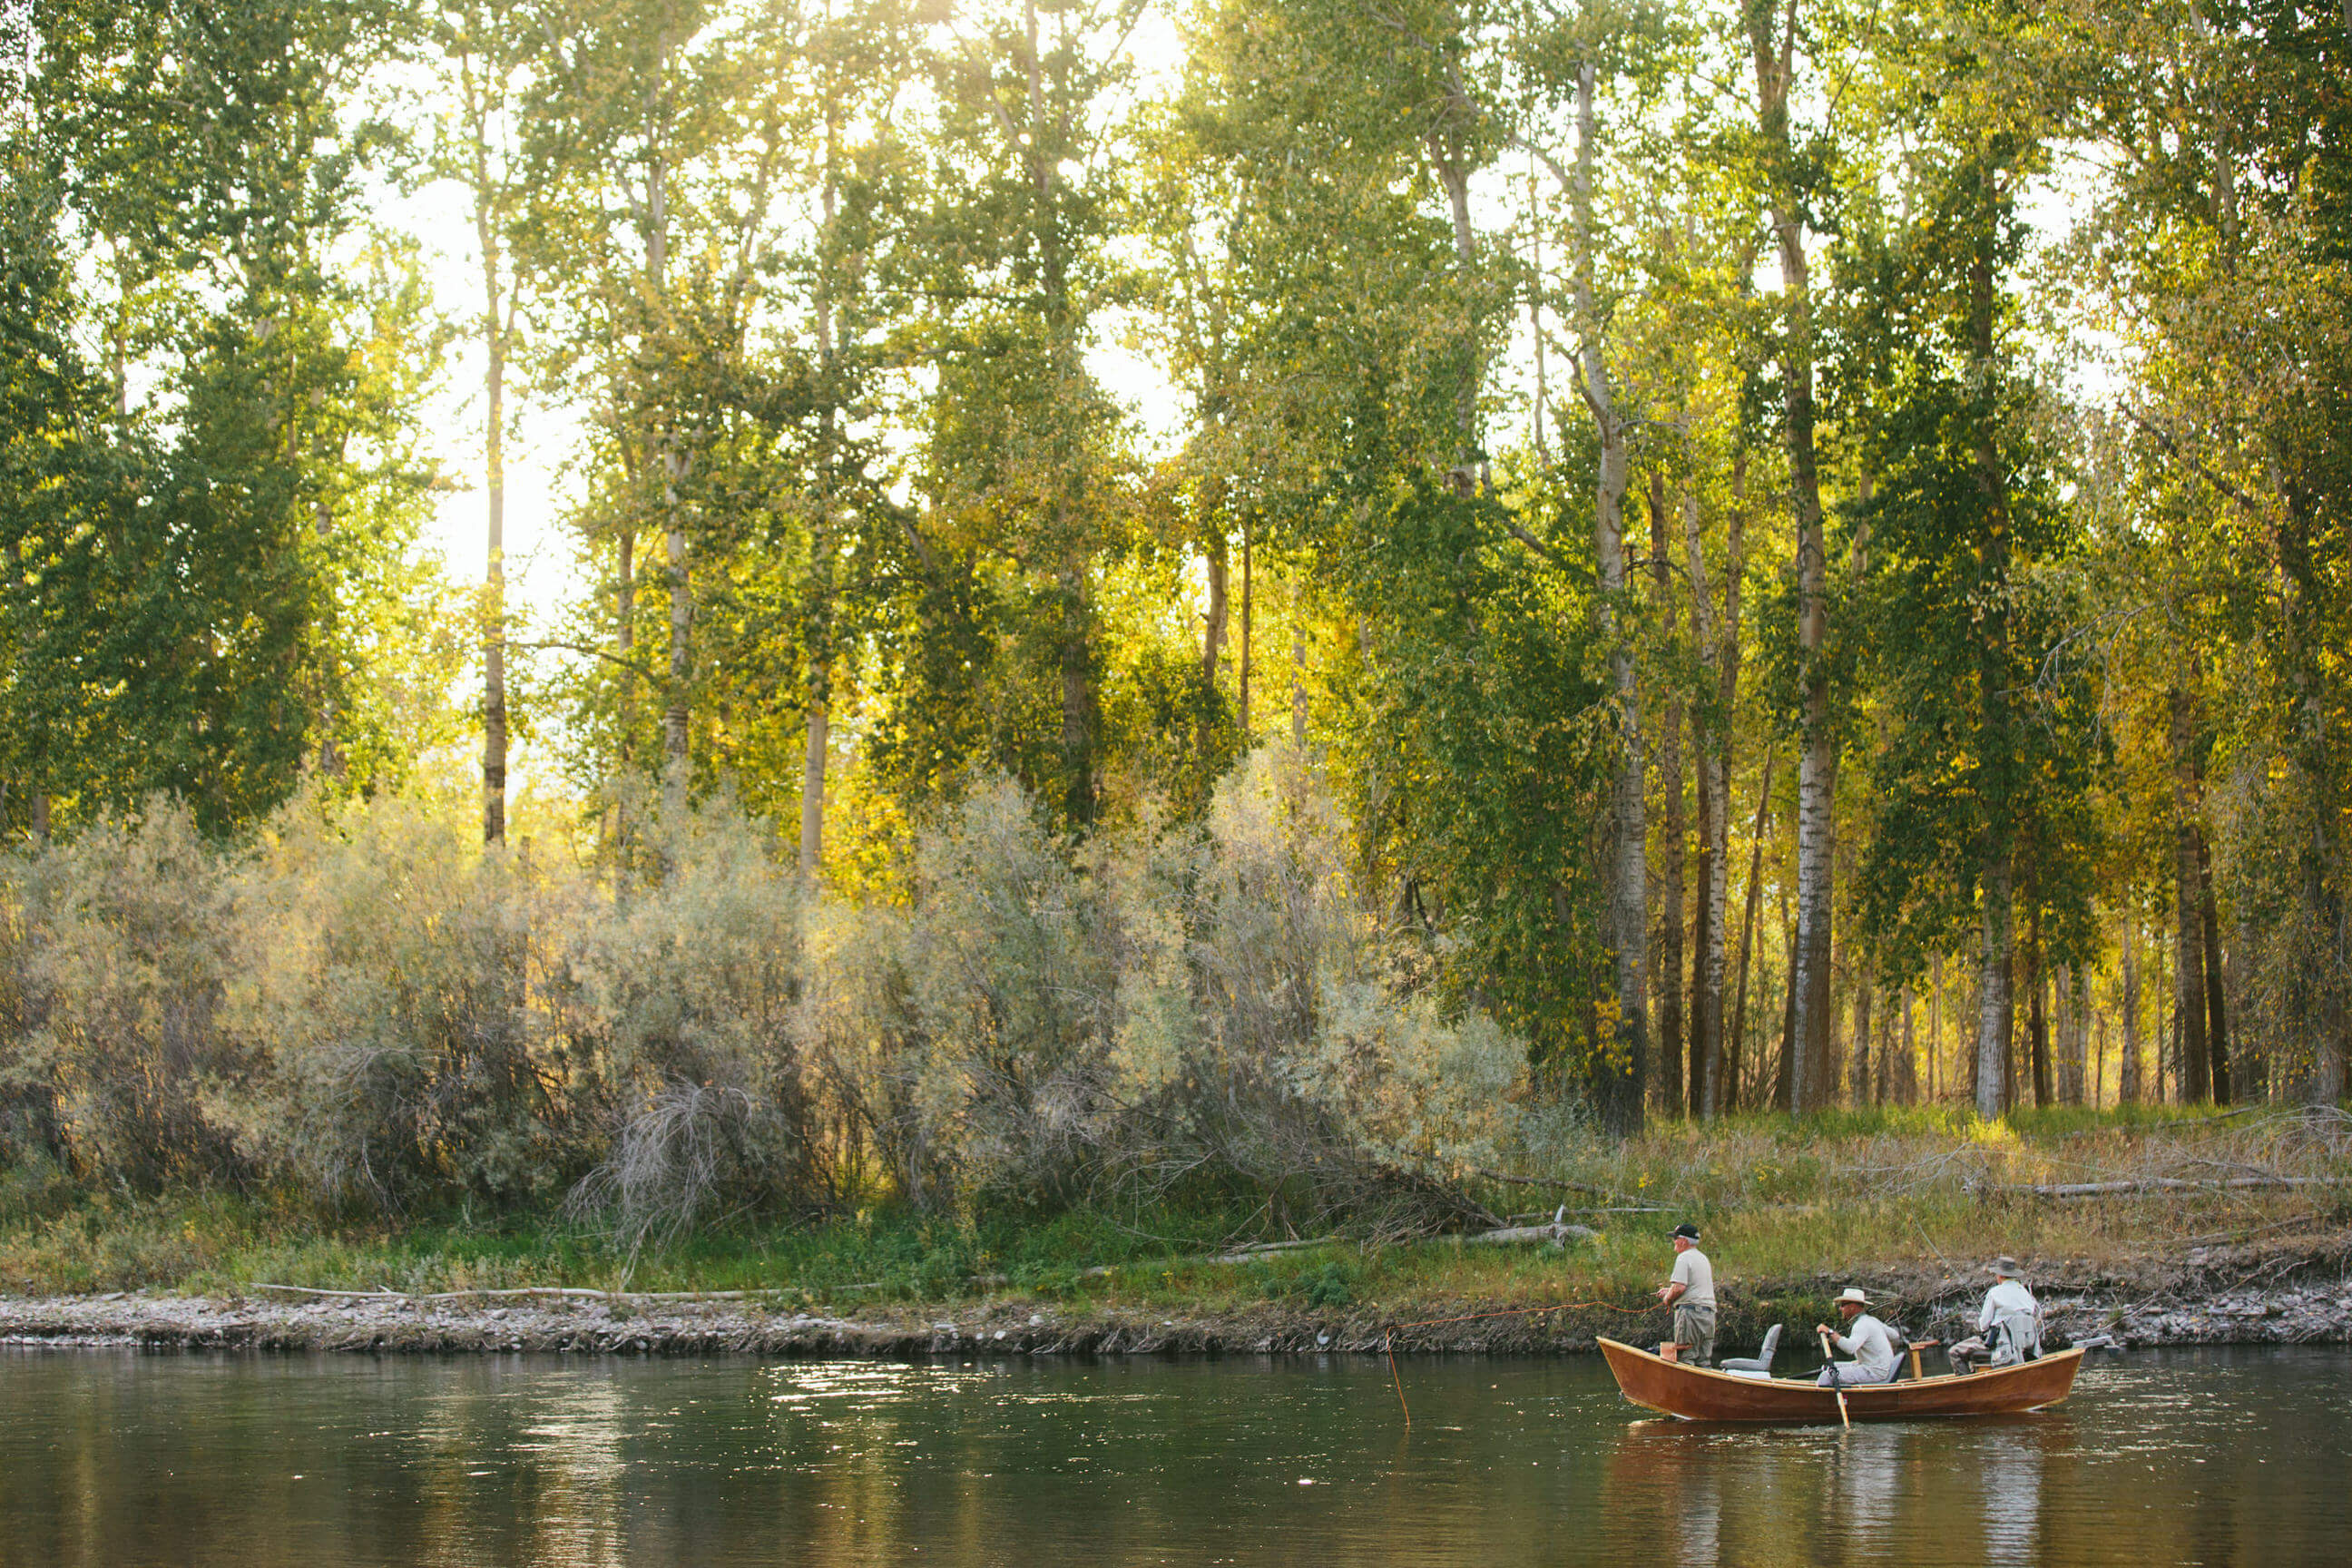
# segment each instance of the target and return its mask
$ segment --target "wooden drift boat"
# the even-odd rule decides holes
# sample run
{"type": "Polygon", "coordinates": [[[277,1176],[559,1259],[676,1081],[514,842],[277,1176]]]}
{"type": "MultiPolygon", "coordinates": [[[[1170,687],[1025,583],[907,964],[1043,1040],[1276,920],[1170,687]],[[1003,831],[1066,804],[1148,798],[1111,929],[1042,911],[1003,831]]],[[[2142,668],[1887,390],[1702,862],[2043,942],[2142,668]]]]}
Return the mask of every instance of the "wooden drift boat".
{"type": "MultiPolygon", "coordinates": [[[[1780,1380],[1741,1376],[1666,1361],[1654,1354],[1603,1337],[1598,1342],[1625,1398],[1634,1404],[1677,1417],[1696,1421],[1836,1424],[1841,1420],[1835,1392],[1805,1380],[1780,1380]]],[[[2067,1396],[2085,1352],[2079,1347],[2004,1368],[1879,1384],[1852,1385],[1844,1389],[1847,1409],[1853,1421],[2012,1414],[2052,1405],[2067,1396]]]]}

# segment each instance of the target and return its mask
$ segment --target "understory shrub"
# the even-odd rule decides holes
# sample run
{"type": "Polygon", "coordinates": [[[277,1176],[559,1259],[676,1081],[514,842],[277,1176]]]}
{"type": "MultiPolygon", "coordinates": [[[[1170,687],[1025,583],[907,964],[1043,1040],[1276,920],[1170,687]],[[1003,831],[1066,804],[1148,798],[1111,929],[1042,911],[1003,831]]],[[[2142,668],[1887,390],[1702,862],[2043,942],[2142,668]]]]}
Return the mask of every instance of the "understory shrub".
{"type": "Polygon", "coordinates": [[[458,1201],[536,1208],[561,1196],[632,1244],[745,1211],[840,1212],[885,1197],[927,1212],[970,1204],[1045,1214],[1112,1189],[1154,1202],[1190,1185],[1258,1203],[1268,1223],[1419,1230],[1484,1214],[1454,1194],[1449,1173],[1517,1144],[1527,1115],[1524,1047],[1488,1020],[1405,982],[1397,945],[1349,885],[1341,818],[1305,758],[1271,749],[1236,769],[1196,822],[1153,816],[1080,846],[1059,838],[1010,779],[984,780],[919,838],[906,905],[812,898],[769,829],[722,798],[642,812],[621,868],[478,845],[465,800],[298,796],[249,845],[207,846],[187,812],[165,801],[0,864],[0,1167],[56,1167],[90,1188],[254,1183],[313,1205],[383,1210],[458,1201]]]}

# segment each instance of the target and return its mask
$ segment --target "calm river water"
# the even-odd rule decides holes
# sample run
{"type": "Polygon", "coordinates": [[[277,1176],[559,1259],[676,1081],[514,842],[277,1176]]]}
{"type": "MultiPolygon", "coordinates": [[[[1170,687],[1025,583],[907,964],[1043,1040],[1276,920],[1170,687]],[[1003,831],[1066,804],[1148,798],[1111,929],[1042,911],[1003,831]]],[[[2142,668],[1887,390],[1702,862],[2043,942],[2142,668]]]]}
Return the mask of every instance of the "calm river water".
{"type": "Polygon", "coordinates": [[[1384,1364],[1375,1360],[898,1364],[621,1360],[207,1357],[83,1352],[0,1351],[0,1565],[129,1565],[886,1564],[1395,1564],[2327,1563],[2352,1562],[2352,1351],[2158,1352],[2095,1359],[2062,1409],[2005,1421],[1857,1428],[1747,1430],[1647,1420],[1622,1402],[1600,1361],[1406,1363],[1414,1426],[1404,1432],[1384,1364]]]}

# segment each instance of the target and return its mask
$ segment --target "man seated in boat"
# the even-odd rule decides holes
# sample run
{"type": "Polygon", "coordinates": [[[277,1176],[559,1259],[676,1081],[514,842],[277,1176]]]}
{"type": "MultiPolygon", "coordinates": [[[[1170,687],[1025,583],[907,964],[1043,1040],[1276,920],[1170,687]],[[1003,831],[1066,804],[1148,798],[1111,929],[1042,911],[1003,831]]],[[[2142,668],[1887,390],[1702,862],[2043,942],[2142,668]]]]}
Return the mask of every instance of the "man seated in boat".
{"type": "Polygon", "coordinates": [[[2011,1365],[2038,1357],[2041,1350],[2042,1311],[2037,1300],[2018,1277],[2020,1269],[2015,1258],[2003,1255],[1989,1267],[1996,1280],[1979,1310],[1977,1336],[1953,1345],[1948,1352],[1957,1368],[1981,1359],[1993,1367],[2011,1365]]]}
{"type": "Polygon", "coordinates": [[[1676,1257],[1669,1282],[1656,1292],[1662,1303],[1673,1308],[1672,1339],[1681,1347],[1680,1361],[1704,1366],[1712,1363],[1716,1324],[1716,1300],[1713,1286],[1711,1262],[1697,1247],[1700,1232],[1688,1222],[1678,1225],[1670,1235],[1676,1257]]]}
{"type": "Polygon", "coordinates": [[[1847,1287],[1835,1303],[1847,1331],[1842,1334],[1826,1324],[1817,1324],[1816,1332],[1854,1359],[1843,1364],[1832,1361],[1824,1366],[1817,1381],[1819,1386],[1852,1386],[1887,1383],[1895,1375],[1896,1363],[1893,1341],[1886,1325],[1865,1310],[1868,1304],[1865,1293],[1860,1288],[1847,1287]]]}

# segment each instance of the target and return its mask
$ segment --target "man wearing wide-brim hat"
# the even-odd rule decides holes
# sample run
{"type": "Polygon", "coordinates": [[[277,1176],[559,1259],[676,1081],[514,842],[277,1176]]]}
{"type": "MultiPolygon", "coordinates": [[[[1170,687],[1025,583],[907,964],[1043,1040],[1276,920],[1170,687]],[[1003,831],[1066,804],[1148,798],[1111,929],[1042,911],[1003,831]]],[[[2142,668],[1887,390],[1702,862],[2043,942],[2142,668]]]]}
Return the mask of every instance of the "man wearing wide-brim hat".
{"type": "Polygon", "coordinates": [[[1716,1324],[1716,1305],[1711,1262],[1697,1246],[1700,1234],[1696,1226],[1687,1222],[1677,1225],[1670,1234],[1676,1257],[1669,1281],[1657,1291],[1661,1302],[1673,1308],[1673,1340],[1683,1348],[1679,1358],[1692,1364],[1705,1365],[1712,1363],[1716,1324]]]}
{"type": "Polygon", "coordinates": [[[1948,1353],[1958,1366],[1986,1357],[1993,1367],[2013,1364],[2038,1356],[2041,1348],[2042,1311],[2037,1300],[2020,1278],[2021,1268],[2016,1259],[2004,1254],[1987,1267],[1996,1280],[1980,1307],[1977,1336],[1950,1347],[1948,1353]]]}
{"type": "Polygon", "coordinates": [[[1835,1302],[1846,1331],[1842,1334],[1826,1324],[1817,1324],[1815,1331],[1840,1350],[1854,1357],[1851,1363],[1825,1364],[1817,1382],[1820,1386],[1872,1384],[1892,1381],[1896,1364],[1892,1338],[1885,1323],[1867,1311],[1867,1294],[1858,1287],[1847,1287],[1835,1302]]]}

